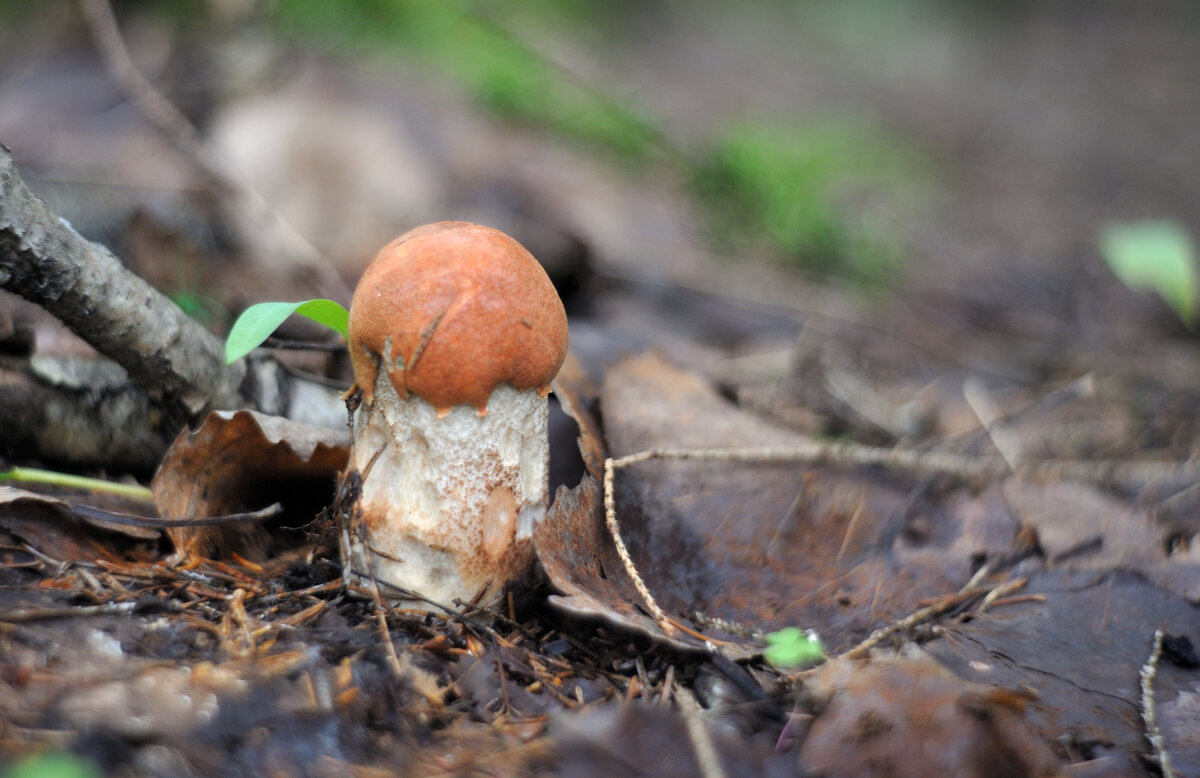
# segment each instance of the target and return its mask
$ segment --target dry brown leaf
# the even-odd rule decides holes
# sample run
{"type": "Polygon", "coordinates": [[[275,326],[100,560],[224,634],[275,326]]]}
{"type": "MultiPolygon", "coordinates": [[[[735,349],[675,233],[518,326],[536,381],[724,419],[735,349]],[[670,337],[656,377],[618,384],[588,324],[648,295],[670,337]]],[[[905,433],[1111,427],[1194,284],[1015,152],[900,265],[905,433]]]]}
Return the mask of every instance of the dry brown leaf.
{"type": "MultiPolygon", "coordinates": [[[[832,651],[851,646],[875,628],[916,610],[922,599],[953,591],[967,582],[979,557],[1003,554],[1011,547],[1018,528],[993,490],[980,495],[926,493],[871,469],[811,468],[796,464],[652,461],[619,471],[616,479],[618,514],[623,536],[650,591],[673,619],[722,642],[731,656],[747,656],[760,646],[746,635],[714,627],[717,618],[763,632],[789,625],[817,628],[832,651]]],[[[676,368],[657,356],[628,357],[608,370],[602,391],[604,434],[613,457],[653,448],[785,446],[806,440],[733,406],[699,377],[676,368]]],[[[666,639],[654,622],[615,553],[603,524],[599,482],[590,477],[572,492],[562,492],[535,539],[545,570],[562,595],[553,601],[577,614],[598,615],[680,647],[701,648],[703,642],[683,634],[666,639]]],[[[581,423],[586,447],[600,445],[589,423],[581,423]]],[[[587,408],[586,399],[563,404],[587,408]]]]}
{"type": "MultiPolygon", "coordinates": [[[[164,458],[150,486],[162,516],[173,520],[253,511],[278,502],[283,504],[284,514],[271,524],[295,530],[307,526],[330,503],[338,474],[348,460],[348,434],[249,411],[211,413],[198,430],[182,432],[164,458]]],[[[288,543],[281,535],[253,521],[210,527],[187,527],[168,530],[178,550],[218,557],[233,553],[259,563],[288,543]]]]}
{"type": "MultiPolygon", "coordinates": [[[[1069,744],[1083,758],[1099,758],[1112,746],[1131,755],[1141,753],[1147,746],[1141,718],[1140,671],[1149,654],[1153,635],[1157,629],[1200,645],[1195,606],[1181,597],[1150,584],[1139,575],[1127,572],[1051,570],[1031,576],[1019,599],[994,605],[986,614],[966,622],[945,626],[945,638],[926,644],[927,651],[956,674],[970,681],[1032,690],[1038,698],[1029,704],[1027,717],[1048,741],[1069,744]]],[[[1177,705],[1180,693],[1196,691],[1196,671],[1162,665],[1155,681],[1158,706],[1177,705]]],[[[1188,758],[1200,760],[1200,749],[1192,745],[1188,758]]],[[[1191,732],[1200,731],[1200,718],[1192,722],[1191,732]]],[[[1186,748],[1182,738],[1173,748],[1186,748]]]]}
{"type": "Polygon", "coordinates": [[[820,711],[800,749],[801,767],[830,778],[841,776],[887,775],[897,778],[943,775],[948,776],[1059,775],[1059,761],[1022,718],[1026,696],[993,687],[966,683],[920,651],[897,656],[877,656],[865,661],[839,659],[822,666],[808,685],[820,711]]]}
{"type": "Polygon", "coordinates": [[[60,561],[93,561],[99,559],[115,563],[122,560],[119,550],[122,543],[117,541],[124,535],[126,545],[131,537],[138,540],[155,540],[161,537],[161,531],[155,528],[105,522],[83,517],[73,511],[71,503],[57,498],[7,486],[0,486],[0,527],[15,535],[42,553],[60,561]]]}

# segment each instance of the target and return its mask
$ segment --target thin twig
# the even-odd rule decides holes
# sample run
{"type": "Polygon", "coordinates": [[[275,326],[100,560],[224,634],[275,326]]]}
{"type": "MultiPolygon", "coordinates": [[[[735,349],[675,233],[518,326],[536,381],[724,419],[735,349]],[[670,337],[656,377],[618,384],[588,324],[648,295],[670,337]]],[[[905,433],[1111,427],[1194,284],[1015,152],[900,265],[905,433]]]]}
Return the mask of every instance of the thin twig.
{"type": "MultiPolygon", "coordinates": [[[[1006,598],[1009,594],[1024,587],[1028,579],[1017,579],[998,585],[986,594],[979,606],[978,612],[983,613],[991,607],[1007,601],[1011,602],[1013,598],[1006,598]]],[[[1045,601],[1044,595],[1026,595],[1028,601],[1040,602],[1045,601]]]]}
{"type": "Polygon", "coordinates": [[[938,601],[916,611],[908,616],[874,631],[864,640],[842,655],[851,658],[863,658],[868,650],[891,636],[908,630],[920,624],[945,614],[976,597],[985,596],[996,590],[1002,590],[1006,594],[1025,585],[1026,579],[1019,579],[992,586],[986,586],[959,592],[945,597],[938,601]]]}
{"type": "Polygon", "coordinates": [[[720,762],[719,756],[707,725],[704,720],[700,706],[690,690],[680,686],[674,685],[674,696],[679,705],[686,727],[687,734],[698,764],[702,778],[725,778],[726,774],[720,762]]]}
{"type": "Polygon", "coordinates": [[[123,525],[159,528],[174,528],[221,525],[235,523],[260,521],[281,516],[284,511],[283,505],[277,502],[262,509],[225,515],[184,518],[171,518],[149,517],[105,510],[86,505],[75,505],[69,506],[70,511],[78,516],[91,520],[123,525]]]}
{"type": "Polygon", "coordinates": [[[1153,687],[1162,650],[1164,636],[1162,630],[1156,630],[1153,637],[1153,646],[1149,657],[1140,672],[1142,715],[1146,730],[1147,737],[1155,752],[1163,778],[1174,778],[1174,773],[1164,738],[1157,722],[1153,687]]]}
{"type": "Polygon", "coordinates": [[[613,483],[616,467],[635,463],[631,457],[625,457],[620,460],[606,458],[604,465],[604,500],[606,525],[612,537],[618,554],[635,587],[650,611],[656,622],[666,635],[675,635],[675,629],[670,619],[658,604],[641,577],[621,536],[616,514],[615,497],[613,483]]]}
{"type": "Polygon", "coordinates": [[[25,622],[105,615],[117,615],[130,613],[136,608],[136,602],[122,602],[120,603],[109,603],[91,606],[67,607],[54,607],[23,609],[7,612],[1,617],[3,621],[8,623],[25,622]]]}
{"type": "MultiPolygon", "coordinates": [[[[931,451],[874,447],[851,443],[808,440],[787,446],[732,448],[681,449],[667,448],[646,450],[611,460],[615,470],[653,459],[761,463],[802,463],[818,466],[843,465],[884,467],[893,470],[929,475],[947,475],[969,481],[1006,476],[1014,472],[1003,459],[962,455],[931,451]]],[[[1115,483],[1123,488],[1139,488],[1155,480],[1185,483],[1200,480],[1200,461],[1163,462],[1100,460],[1045,460],[1018,465],[1015,475],[1040,480],[1071,480],[1102,486],[1115,483]]]]}
{"type": "Polygon", "coordinates": [[[388,609],[385,605],[379,583],[374,574],[374,567],[372,564],[369,570],[374,609],[382,641],[392,670],[396,678],[402,678],[404,674],[403,668],[391,637],[387,621],[387,615],[388,609]]]}

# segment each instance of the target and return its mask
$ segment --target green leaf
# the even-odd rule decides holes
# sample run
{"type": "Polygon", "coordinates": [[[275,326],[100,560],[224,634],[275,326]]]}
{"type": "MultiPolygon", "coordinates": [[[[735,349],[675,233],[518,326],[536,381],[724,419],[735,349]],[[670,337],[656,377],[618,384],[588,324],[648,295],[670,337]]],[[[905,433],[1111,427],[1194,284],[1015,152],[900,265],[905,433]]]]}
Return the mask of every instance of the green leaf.
{"type": "Polygon", "coordinates": [[[49,753],[27,757],[15,763],[2,773],[3,778],[99,778],[102,774],[98,766],[86,759],[68,754],[49,753]]]}
{"type": "Polygon", "coordinates": [[[299,302],[270,302],[257,304],[248,308],[238,317],[227,336],[226,345],[226,362],[231,363],[243,357],[260,345],[292,314],[299,314],[331,328],[344,337],[348,337],[348,311],[335,301],[324,299],[312,299],[299,302]]]}
{"type": "Polygon", "coordinates": [[[795,627],[788,627],[776,632],[768,633],[765,637],[768,645],[764,653],[764,657],[768,663],[776,667],[792,668],[814,663],[820,661],[824,655],[824,647],[816,633],[802,631],[795,627]]]}
{"type": "Polygon", "coordinates": [[[1100,236],[1100,249],[1107,264],[1121,282],[1131,289],[1149,289],[1159,294],[1190,329],[1196,324],[1197,298],[1200,293],[1194,246],[1190,237],[1179,224],[1166,220],[1148,220],[1138,222],[1109,225],[1100,236]]]}

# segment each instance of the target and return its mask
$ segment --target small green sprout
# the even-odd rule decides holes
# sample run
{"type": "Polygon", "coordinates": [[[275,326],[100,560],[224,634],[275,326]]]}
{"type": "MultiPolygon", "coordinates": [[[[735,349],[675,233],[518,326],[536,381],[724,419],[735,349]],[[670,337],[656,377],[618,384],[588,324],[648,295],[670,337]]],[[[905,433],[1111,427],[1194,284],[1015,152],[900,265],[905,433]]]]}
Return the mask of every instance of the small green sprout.
{"type": "Polygon", "coordinates": [[[234,323],[226,339],[226,363],[231,363],[245,356],[261,344],[292,314],[302,315],[334,330],[344,337],[348,337],[348,311],[336,301],[318,298],[299,302],[269,302],[252,305],[243,312],[234,323]]]}
{"type": "Polygon", "coordinates": [[[1100,235],[1100,249],[1104,259],[1117,278],[1130,289],[1149,289],[1157,293],[1174,311],[1189,329],[1194,329],[1197,322],[1197,299],[1200,294],[1195,248],[1188,233],[1177,223],[1167,220],[1146,220],[1137,222],[1108,225],[1100,235]]]}
{"type": "Polygon", "coordinates": [[[793,669],[819,662],[824,656],[824,647],[817,633],[812,629],[804,631],[795,627],[787,627],[778,631],[769,633],[765,636],[767,647],[764,652],[764,658],[770,665],[783,669],[793,669]]]}
{"type": "Polygon", "coordinates": [[[28,484],[37,484],[56,487],[89,490],[147,502],[153,502],[153,496],[150,490],[141,486],[115,482],[40,469],[21,467],[13,467],[0,472],[0,483],[9,481],[28,484]]]}

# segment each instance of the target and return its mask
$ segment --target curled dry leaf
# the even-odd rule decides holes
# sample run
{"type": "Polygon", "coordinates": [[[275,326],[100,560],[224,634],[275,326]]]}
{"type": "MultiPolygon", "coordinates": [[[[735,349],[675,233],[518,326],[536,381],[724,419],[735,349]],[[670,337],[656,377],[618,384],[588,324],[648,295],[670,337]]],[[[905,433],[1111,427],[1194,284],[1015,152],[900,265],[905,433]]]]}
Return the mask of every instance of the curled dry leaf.
{"type": "Polygon", "coordinates": [[[665,636],[645,610],[641,598],[618,556],[611,537],[605,527],[601,481],[606,453],[598,414],[599,398],[598,388],[579,361],[570,355],[554,382],[555,393],[562,407],[577,423],[579,430],[578,443],[586,471],[581,482],[573,488],[560,487],[544,520],[535,528],[534,542],[537,555],[551,583],[562,594],[550,596],[550,601],[564,610],[584,616],[599,616],[622,628],[644,634],[684,650],[702,650],[704,643],[685,635],[665,636]]]}
{"type": "Polygon", "coordinates": [[[585,469],[596,480],[602,478],[605,453],[602,428],[597,414],[599,398],[599,390],[586,368],[573,352],[569,352],[553,383],[553,389],[561,407],[579,425],[578,445],[585,469]]]}
{"type": "Polygon", "coordinates": [[[211,413],[197,431],[183,431],[170,448],[150,485],[161,516],[170,519],[188,519],[200,516],[216,516],[256,510],[278,502],[285,508],[281,517],[265,526],[263,522],[237,522],[227,525],[173,528],[167,531],[179,551],[217,557],[233,553],[259,563],[302,541],[303,536],[289,531],[272,531],[272,527],[294,530],[308,526],[331,501],[338,472],[345,468],[348,458],[348,434],[249,411],[211,413]]]}

